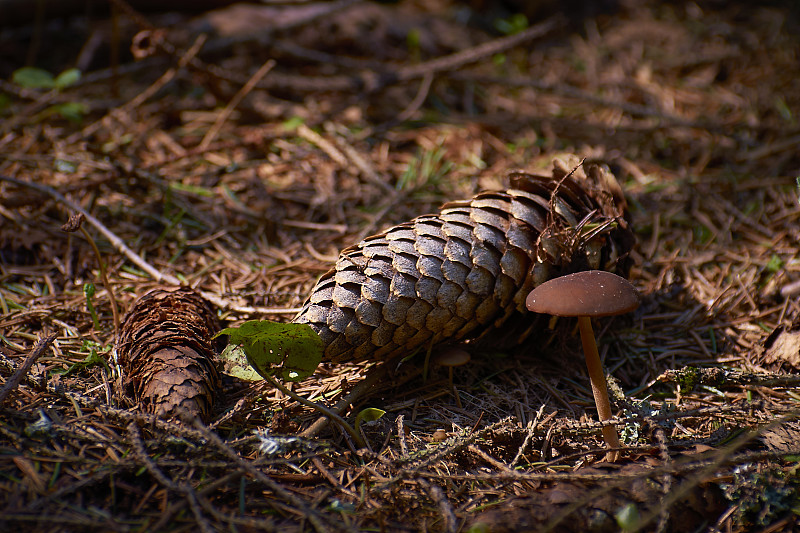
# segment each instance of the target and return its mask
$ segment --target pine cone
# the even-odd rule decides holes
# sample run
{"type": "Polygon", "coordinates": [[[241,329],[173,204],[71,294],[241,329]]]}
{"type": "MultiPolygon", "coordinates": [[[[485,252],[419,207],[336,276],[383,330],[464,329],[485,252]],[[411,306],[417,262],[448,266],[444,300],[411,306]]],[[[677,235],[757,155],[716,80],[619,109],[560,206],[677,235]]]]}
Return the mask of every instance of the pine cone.
{"type": "Polygon", "coordinates": [[[212,336],[219,328],[215,313],[205,299],[190,288],[174,288],[154,289],[137,300],[125,318],[121,330],[117,349],[119,362],[125,373],[125,389],[148,411],[165,417],[178,414],[179,410],[207,421],[211,417],[215,392],[219,389],[219,376],[213,362],[212,336]]]}
{"type": "MultiPolygon", "coordinates": [[[[524,299],[533,287],[554,277],[581,270],[604,269],[627,274],[629,252],[635,239],[628,225],[625,199],[614,177],[601,166],[587,165],[569,173],[575,166],[556,160],[552,178],[519,172],[511,174],[511,188],[503,192],[481,192],[469,200],[446,203],[438,215],[423,215],[343,250],[334,268],[321,277],[294,322],[307,323],[318,332],[326,346],[323,360],[338,362],[366,359],[383,360],[412,353],[416,349],[441,343],[491,337],[501,327],[520,320],[527,312],[524,299]]],[[[526,333],[522,333],[513,341],[520,342],[526,333]]]]}

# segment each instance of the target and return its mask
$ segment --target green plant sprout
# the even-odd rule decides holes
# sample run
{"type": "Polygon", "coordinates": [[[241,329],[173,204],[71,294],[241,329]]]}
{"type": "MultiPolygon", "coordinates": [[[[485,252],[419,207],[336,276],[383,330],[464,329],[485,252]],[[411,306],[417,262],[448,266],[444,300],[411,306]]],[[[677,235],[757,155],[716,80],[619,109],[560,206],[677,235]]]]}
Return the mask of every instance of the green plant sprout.
{"type": "Polygon", "coordinates": [[[73,68],[65,70],[55,77],[49,71],[35,67],[23,67],[12,73],[12,82],[22,87],[30,89],[48,89],[63,90],[73,85],[79,81],[81,77],[81,73],[79,69],[73,68]]]}
{"type": "Polygon", "coordinates": [[[521,13],[517,13],[505,19],[499,18],[494,21],[494,25],[496,29],[506,35],[513,35],[521,32],[529,27],[529,22],[525,14],[521,13]]]}
{"type": "Polygon", "coordinates": [[[411,28],[406,35],[406,42],[410,58],[414,62],[419,62],[421,58],[421,32],[419,28],[411,28]]]}
{"type": "Polygon", "coordinates": [[[292,132],[296,130],[300,125],[305,124],[305,120],[301,117],[295,115],[284,121],[281,126],[285,131],[292,132]]]}
{"type": "Polygon", "coordinates": [[[101,366],[105,367],[107,371],[112,372],[105,358],[101,353],[106,353],[110,350],[110,346],[102,346],[93,341],[84,341],[82,351],[88,350],[88,353],[83,360],[73,363],[70,367],[65,370],[61,369],[56,369],[51,372],[54,374],[59,374],[67,376],[78,370],[95,366],[101,366]]]}
{"type": "Polygon", "coordinates": [[[443,147],[437,147],[436,149],[423,151],[419,150],[409,163],[406,170],[396,183],[396,190],[413,190],[425,185],[437,186],[444,177],[450,172],[453,167],[453,163],[449,161],[443,161],[445,151],[443,147]]]}
{"type": "Polygon", "coordinates": [[[800,206],[800,176],[797,176],[795,179],[797,189],[798,203],[800,206]]]}
{"type": "Polygon", "coordinates": [[[96,289],[93,283],[84,283],[83,290],[86,301],[87,310],[90,314],[93,322],[93,326],[95,330],[99,331],[100,329],[99,319],[95,308],[93,304],[93,298],[96,292],[96,289]]]}
{"type": "MultiPolygon", "coordinates": [[[[102,256],[97,245],[92,237],[82,225],[84,217],[83,213],[79,213],[71,216],[67,222],[61,227],[62,231],[69,233],[80,231],[91,246],[97,259],[98,263],[101,280],[108,294],[113,316],[115,338],[119,336],[120,321],[115,297],[109,282],[102,256]]],[[[95,288],[93,284],[84,284],[84,291],[87,301],[87,308],[92,316],[94,329],[99,331],[99,321],[91,300],[95,293],[95,288]]]]}
{"type": "MultiPolygon", "coordinates": [[[[26,89],[46,89],[60,92],[77,83],[81,77],[81,71],[74,68],[68,69],[55,76],[46,70],[35,67],[23,67],[12,73],[12,82],[26,89]]],[[[56,114],[69,121],[76,123],[81,121],[88,110],[85,104],[78,102],[62,102],[49,107],[40,113],[39,117],[44,118],[56,114]]]]}

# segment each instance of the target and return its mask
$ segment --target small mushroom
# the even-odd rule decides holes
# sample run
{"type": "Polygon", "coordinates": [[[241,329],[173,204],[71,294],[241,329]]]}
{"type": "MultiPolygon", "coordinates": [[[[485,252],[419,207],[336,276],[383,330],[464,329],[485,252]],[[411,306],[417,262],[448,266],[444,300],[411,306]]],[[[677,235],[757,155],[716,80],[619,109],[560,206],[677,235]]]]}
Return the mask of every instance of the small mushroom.
{"type": "Polygon", "coordinates": [[[448,377],[449,385],[452,390],[458,407],[462,407],[458,392],[453,382],[453,372],[455,367],[462,366],[468,363],[471,359],[470,353],[458,346],[452,346],[439,353],[435,356],[434,363],[444,367],[448,368],[448,377]]]}
{"type": "MultiPolygon", "coordinates": [[[[592,270],[571,274],[550,280],[534,288],[526,298],[526,306],[530,311],[564,317],[577,317],[584,352],[599,417],[601,421],[609,420],[612,416],[605,377],[591,324],[591,318],[622,314],[632,311],[638,307],[640,302],[638,293],[631,283],[619,276],[605,271],[592,270]]],[[[604,440],[609,448],[620,448],[620,443],[616,429],[612,426],[603,426],[604,440]]],[[[618,452],[609,452],[606,458],[613,463],[618,456],[618,452]]]]}
{"type": "Polygon", "coordinates": [[[434,359],[434,363],[449,368],[453,368],[467,364],[471,359],[470,354],[462,348],[457,346],[452,346],[437,354],[434,359]]]}

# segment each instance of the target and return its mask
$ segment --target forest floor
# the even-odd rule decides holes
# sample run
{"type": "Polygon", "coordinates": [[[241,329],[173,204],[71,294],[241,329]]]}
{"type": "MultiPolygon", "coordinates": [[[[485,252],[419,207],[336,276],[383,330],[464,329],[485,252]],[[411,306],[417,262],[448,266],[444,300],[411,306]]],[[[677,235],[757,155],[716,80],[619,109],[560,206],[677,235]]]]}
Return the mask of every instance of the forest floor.
{"type": "Polygon", "coordinates": [[[800,386],[800,89],[800,19],[793,3],[699,2],[618,2],[602,13],[528,11],[527,18],[489,2],[342,2],[225,8],[201,14],[142,14],[117,0],[115,20],[77,16],[0,30],[0,438],[0,524],[6,530],[51,531],[790,531],[800,527],[800,386]],[[341,402],[350,421],[365,407],[387,412],[364,427],[369,448],[357,449],[337,427],[314,425],[320,415],[268,385],[225,376],[209,423],[155,419],[126,399],[113,358],[119,321],[137,298],[154,288],[181,282],[209,295],[225,326],[257,318],[288,322],[341,250],[380,230],[484,190],[506,188],[510,169],[549,174],[553,159],[568,154],[609,165],[625,191],[637,240],[630,278],[642,295],[642,306],[630,315],[596,321],[605,368],[625,394],[614,405],[626,449],[618,463],[606,463],[589,382],[572,326],[561,320],[547,343],[474,358],[451,374],[435,367],[421,376],[419,359],[386,369],[380,362],[322,364],[314,375],[293,385],[294,392],[332,407],[341,402]],[[66,233],[60,228],[79,208],[91,215],[80,232],[66,233]],[[377,372],[383,377],[353,398],[352,389],[377,372]],[[88,236],[95,242],[106,267],[106,285],[88,236]],[[47,71],[21,71],[26,59],[47,71]]]}

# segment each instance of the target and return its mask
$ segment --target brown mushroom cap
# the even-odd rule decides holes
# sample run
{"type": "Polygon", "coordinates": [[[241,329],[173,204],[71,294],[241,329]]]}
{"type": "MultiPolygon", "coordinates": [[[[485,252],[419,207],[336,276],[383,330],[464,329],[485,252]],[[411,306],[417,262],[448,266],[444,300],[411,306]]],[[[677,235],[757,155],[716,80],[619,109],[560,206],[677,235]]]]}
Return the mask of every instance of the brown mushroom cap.
{"type": "Polygon", "coordinates": [[[435,363],[445,367],[455,367],[467,364],[471,359],[470,354],[462,348],[456,346],[452,346],[436,355],[434,361],[435,363]]]}
{"type": "Polygon", "coordinates": [[[568,317],[586,316],[593,317],[609,316],[627,313],[637,308],[640,302],[638,292],[629,281],[613,273],[597,270],[590,270],[567,275],[550,280],[534,288],[527,297],[526,304],[528,310],[539,313],[568,317]]]}

